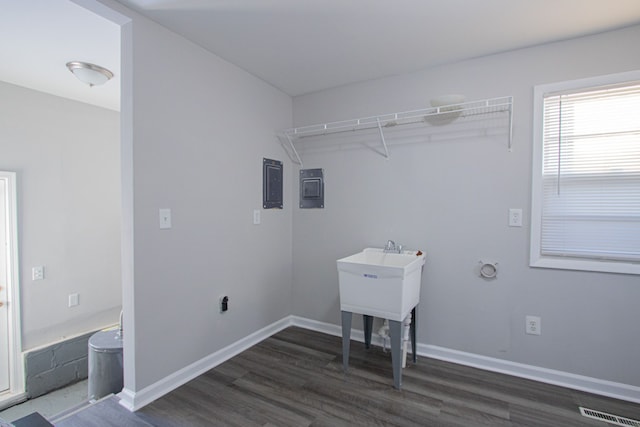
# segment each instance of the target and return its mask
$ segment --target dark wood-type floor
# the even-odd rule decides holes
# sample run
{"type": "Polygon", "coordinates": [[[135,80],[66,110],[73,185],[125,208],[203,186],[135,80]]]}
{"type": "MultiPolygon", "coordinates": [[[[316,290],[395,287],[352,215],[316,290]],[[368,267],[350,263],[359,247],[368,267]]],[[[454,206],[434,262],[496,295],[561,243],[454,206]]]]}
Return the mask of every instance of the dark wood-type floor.
{"type": "Polygon", "coordinates": [[[410,364],[403,371],[403,389],[399,391],[392,388],[392,368],[389,354],[376,347],[366,351],[362,343],[352,342],[349,374],[342,374],[341,338],[293,327],[277,334],[188,383],[133,414],[129,413],[112,398],[99,403],[55,424],[60,427],[154,426],[158,427],[227,426],[470,426],[606,426],[609,424],[580,416],[578,405],[634,419],[640,419],[640,405],[633,404],[527,380],[421,357],[416,365],[410,364]]]}

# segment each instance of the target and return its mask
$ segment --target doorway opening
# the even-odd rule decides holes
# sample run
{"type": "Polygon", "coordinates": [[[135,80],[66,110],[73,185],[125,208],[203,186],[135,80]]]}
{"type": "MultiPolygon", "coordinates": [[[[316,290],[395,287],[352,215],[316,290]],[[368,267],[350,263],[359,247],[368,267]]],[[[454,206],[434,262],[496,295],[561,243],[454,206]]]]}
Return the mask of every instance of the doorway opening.
{"type": "Polygon", "coordinates": [[[23,360],[21,356],[21,326],[20,322],[18,242],[16,195],[16,176],[15,172],[0,171],[0,407],[7,406],[24,399],[24,371],[23,360]]]}
{"type": "MultiPolygon", "coordinates": [[[[32,400],[67,383],[87,378],[86,346],[77,342],[87,334],[115,325],[118,321],[122,303],[120,268],[120,162],[119,95],[115,103],[102,104],[44,87],[11,80],[3,74],[0,78],[3,101],[0,106],[12,118],[6,120],[7,136],[2,143],[3,153],[2,168],[17,172],[20,205],[16,211],[15,173],[2,174],[0,200],[8,202],[0,204],[1,239],[8,238],[14,243],[6,246],[11,253],[0,251],[0,335],[0,411],[28,399],[32,400]],[[50,346],[73,358],[73,367],[63,358],[47,351],[50,346]],[[20,263],[16,260],[20,243],[20,263]],[[12,223],[4,227],[5,218],[12,223]]],[[[18,44],[29,43],[31,39],[39,40],[35,49],[21,48],[30,59],[50,56],[40,54],[43,49],[61,49],[64,59],[83,59],[104,64],[118,73],[120,67],[111,65],[111,57],[120,58],[120,24],[97,13],[105,6],[96,0],[62,0],[34,9],[15,3],[8,14],[27,34],[12,31],[18,44]],[[79,27],[85,30],[77,45],[66,41],[58,27],[68,20],[73,23],[64,27],[76,32],[79,27]],[[86,38],[103,32],[107,34],[102,44],[86,38]]],[[[71,89],[96,97],[103,92],[84,86],[65,70],[62,74],[74,85],[71,89]]],[[[108,84],[119,92],[119,77],[108,84]]],[[[37,80],[56,79],[57,73],[53,72],[37,80]]],[[[55,61],[64,71],[65,61],[55,61]]]]}

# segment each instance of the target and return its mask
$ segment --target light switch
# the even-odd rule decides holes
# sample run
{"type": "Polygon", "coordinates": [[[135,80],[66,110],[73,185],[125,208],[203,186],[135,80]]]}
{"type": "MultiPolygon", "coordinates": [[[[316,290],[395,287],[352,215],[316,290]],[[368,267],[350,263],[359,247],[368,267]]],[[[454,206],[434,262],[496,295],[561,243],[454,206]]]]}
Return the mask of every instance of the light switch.
{"type": "Polygon", "coordinates": [[[169,229],[172,227],[171,220],[171,209],[165,208],[160,208],[159,211],[159,225],[160,229],[169,229]]]}
{"type": "Polygon", "coordinates": [[[253,224],[255,225],[259,225],[261,222],[261,214],[260,210],[257,210],[257,209],[253,211],[253,224]]]}
{"type": "Polygon", "coordinates": [[[71,307],[79,305],[79,295],[76,293],[72,294],[69,294],[68,299],[68,307],[71,307]]]}

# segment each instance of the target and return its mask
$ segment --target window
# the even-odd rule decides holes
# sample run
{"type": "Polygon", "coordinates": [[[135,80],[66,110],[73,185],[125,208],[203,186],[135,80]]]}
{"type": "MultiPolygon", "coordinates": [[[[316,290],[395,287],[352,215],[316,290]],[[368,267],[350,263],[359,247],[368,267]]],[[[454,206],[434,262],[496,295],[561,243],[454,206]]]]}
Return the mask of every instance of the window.
{"type": "Polygon", "coordinates": [[[588,79],[538,86],[534,89],[534,147],[531,244],[530,266],[636,274],[640,274],[640,71],[588,79]]]}

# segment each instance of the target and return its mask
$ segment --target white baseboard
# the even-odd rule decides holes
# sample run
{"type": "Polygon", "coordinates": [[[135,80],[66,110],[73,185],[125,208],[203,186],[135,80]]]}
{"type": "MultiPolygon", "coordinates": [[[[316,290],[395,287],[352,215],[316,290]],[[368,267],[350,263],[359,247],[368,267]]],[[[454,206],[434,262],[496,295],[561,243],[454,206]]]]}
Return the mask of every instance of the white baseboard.
{"type": "Polygon", "coordinates": [[[125,388],[118,396],[121,399],[120,404],[131,411],[136,411],[173,390],[224,362],[278,332],[292,325],[292,320],[290,315],[251,334],[224,348],[203,358],[180,370],[136,392],[125,388]]]}
{"type": "MultiPolygon", "coordinates": [[[[336,325],[296,316],[290,316],[291,320],[291,326],[297,326],[306,329],[334,336],[342,337],[342,331],[341,326],[336,325]]],[[[351,339],[360,342],[364,342],[364,333],[362,330],[352,329],[351,334],[351,339]]],[[[375,332],[372,336],[371,343],[378,346],[383,346],[383,341],[375,332]]]]}
{"type": "MultiPolygon", "coordinates": [[[[499,359],[421,343],[416,346],[418,355],[463,365],[565,387],[636,403],[640,403],[640,387],[529,365],[499,359]]],[[[119,395],[121,404],[131,411],[137,410],[256,344],[290,326],[296,326],[335,336],[342,336],[341,327],[337,325],[291,315],[284,318],[188,366],[137,392],[124,389],[119,395]]],[[[364,343],[364,331],[354,329],[351,333],[351,339],[364,343]]],[[[372,338],[372,345],[382,345],[382,340],[374,334],[372,338]]]]}
{"type": "Polygon", "coordinates": [[[450,349],[432,345],[418,344],[417,351],[419,355],[481,369],[510,375],[591,393],[636,403],[640,403],[640,387],[630,385],[541,367],[514,362],[450,349]]]}

